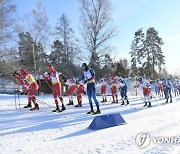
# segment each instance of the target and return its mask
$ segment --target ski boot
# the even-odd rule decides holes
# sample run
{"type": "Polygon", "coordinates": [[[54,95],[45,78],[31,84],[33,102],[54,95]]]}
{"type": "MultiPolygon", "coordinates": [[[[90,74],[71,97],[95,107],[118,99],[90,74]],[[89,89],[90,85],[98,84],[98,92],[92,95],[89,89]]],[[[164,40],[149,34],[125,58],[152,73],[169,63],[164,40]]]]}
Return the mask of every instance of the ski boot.
{"type": "Polygon", "coordinates": [[[94,114],[94,111],[92,106],[91,109],[88,113],[87,111],[87,114],[94,114]]]}
{"type": "Polygon", "coordinates": [[[78,104],[76,105],[74,106],[76,107],[82,107],[82,104],[78,104]]]}
{"type": "Polygon", "coordinates": [[[170,103],[172,103],[172,97],[170,100],[170,103]]]}
{"type": "Polygon", "coordinates": [[[165,103],[168,103],[168,99],[167,98],[165,103]]]}
{"type": "Polygon", "coordinates": [[[146,107],[147,106],[147,102],[146,101],[143,107],[146,107]]]}
{"type": "Polygon", "coordinates": [[[100,107],[97,107],[97,111],[93,113],[96,114],[101,114],[101,112],[99,108],[100,107]]]}
{"type": "Polygon", "coordinates": [[[39,105],[36,103],[34,108],[30,109],[30,111],[34,111],[39,110],[39,105]]]}
{"type": "Polygon", "coordinates": [[[82,107],[82,102],[80,100],[77,105],[74,106],[76,107],[82,107]]]}
{"type": "Polygon", "coordinates": [[[59,108],[57,108],[51,112],[58,112],[56,113],[62,112],[59,108]]]}
{"type": "Polygon", "coordinates": [[[31,108],[32,107],[30,103],[27,103],[29,104],[23,107],[25,108],[31,108]]]}
{"type": "Polygon", "coordinates": [[[62,104],[62,108],[61,111],[65,111],[66,109],[64,105],[65,104],[62,104]]]}
{"type": "Polygon", "coordinates": [[[129,102],[128,99],[126,105],[129,105],[129,102]]]}
{"type": "Polygon", "coordinates": [[[151,107],[151,102],[148,103],[150,104],[146,107],[151,107]]]}
{"type": "Polygon", "coordinates": [[[125,105],[123,100],[121,104],[121,105],[125,105]]]}
{"type": "Polygon", "coordinates": [[[73,105],[73,101],[69,100],[69,103],[66,105],[73,105]]]}
{"type": "Polygon", "coordinates": [[[58,113],[62,111],[59,109],[59,105],[56,105],[56,109],[51,112],[57,112],[58,113]]]}

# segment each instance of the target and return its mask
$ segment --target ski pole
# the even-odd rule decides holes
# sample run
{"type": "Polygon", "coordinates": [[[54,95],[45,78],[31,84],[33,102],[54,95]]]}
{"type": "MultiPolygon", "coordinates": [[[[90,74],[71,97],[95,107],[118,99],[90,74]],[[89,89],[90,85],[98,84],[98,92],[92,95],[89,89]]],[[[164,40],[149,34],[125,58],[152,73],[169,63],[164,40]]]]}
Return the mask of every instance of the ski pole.
{"type": "Polygon", "coordinates": [[[153,95],[151,95],[154,99],[157,104],[160,104],[158,102],[153,95]]]}
{"type": "Polygon", "coordinates": [[[16,90],[14,90],[14,92],[12,93],[14,93],[15,105],[16,110],[17,110],[17,106],[16,97],[16,90]]]}
{"type": "Polygon", "coordinates": [[[46,79],[45,80],[45,81],[47,84],[51,89],[53,92],[52,86],[48,83],[46,79]]]}
{"type": "Polygon", "coordinates": [[[55,108],[54,107],[43,101],[36,98],[36,99],[38,103],[43,104],[47,106],[51,107],[55,108]]]}
{"type": "Polygon", "coordinates": [[[17,91],[18,93],[18,97],[19,109],[21,112],[20,100],[19,94],[19,90],[17,91]]]}
{"type": "Polygon", "coordinates": [[[19,90],[19,85],[17,81],[17,79],[15,79],[16,83],[17,84],[18,84],[17,90],[16,90],[18,97],[19,110],[21,111],[20,103],[19,90]]]}

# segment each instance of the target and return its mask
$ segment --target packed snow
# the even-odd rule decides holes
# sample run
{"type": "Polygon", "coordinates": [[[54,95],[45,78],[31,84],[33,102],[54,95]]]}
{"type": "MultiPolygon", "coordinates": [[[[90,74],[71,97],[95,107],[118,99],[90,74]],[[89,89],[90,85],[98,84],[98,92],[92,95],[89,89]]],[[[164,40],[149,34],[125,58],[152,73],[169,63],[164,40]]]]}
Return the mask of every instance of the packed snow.
{"type": "MultiPolygon", "coordinates": [[[[48,154],[90,154],[101,153],[106,154],[113,153],[117,154],[118,153],[132,154],[147,153],[180,154],[180,140],[175,142],[169,143],[163,142],[163,138],[170,137],[180,139],[180,97],[173,97],[173,103],[164,104],[165,100],[162,98],[153,94],[153,98],[151,99],[152,107],[144,107],[143,99],[141,95],[137,96],[130,96],[129,94],[130,105],[125,106],[121,106],[120,103],[116,104],[111,104],[111,96],[108,96],[108,103],[100,103],[101,115],[88,115],[86,113],[89,109],[88,99],[86,95],[83,96],[83,105],[80,109],[73,106],[66,106],[67,110],[60,113],[55,113],[51,112],[55,107],[53,96],[49,95],[37,96],[38,99],[48,104],[48,105],[39,103],[40,107],[40,111],[31,111],[22,107],[27,104],[27,96],[19,95],[19,101],[16,95],[16,104],[14,95],[6,94],[0,94],[0,154],[48,154]],[[94,131],[87,128],[95,117],[98,116],[114,113],[120,113],[126,122],[126,124],[98,130],[94,131]],[[137,136],[141,133],[146,133],[151,136],[150,142],[144,147],[140,145],[142,141],[138,141],[137,136]],[[152,137],[159,138],[156,143],[152,141],[152,137]]],[[[68,98],[64,97],[65,104],[68,104],[68,98]]],[[[99,103],[101,100],[101,96],[98,96],[99,103]]],[[[74,97],[75,104],[77,104],[76,97],[74,97]]]]}

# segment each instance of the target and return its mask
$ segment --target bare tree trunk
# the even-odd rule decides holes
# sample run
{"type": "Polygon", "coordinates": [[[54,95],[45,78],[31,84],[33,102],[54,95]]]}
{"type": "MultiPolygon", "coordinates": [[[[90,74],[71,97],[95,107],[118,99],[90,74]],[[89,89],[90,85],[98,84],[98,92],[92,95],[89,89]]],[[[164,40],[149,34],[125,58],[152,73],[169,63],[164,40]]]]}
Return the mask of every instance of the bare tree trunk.
{"type": "MultiPolygon", "coordinates": [[[[111,22],[112,20],[110,12],[111,7],[110,2],[109,0],[80,0],[81,8],[81,16],[80,20],[82,27],[81,25],[82,36],[84,40],[85,46],[86,44],[86,48],[90,53],[92,57],[93,55],[93,54],[100,58],[104,56],[107,52],[108,46],[109,48],[108,42],[114,35],[115,37],[115,28],[111,26],[112,24],[111,22]]],[[[95,59],[93,63],[97,63],[95,59]]],[[[109,54],[110,50],[108,50],[108,52],[109,54]]]]}

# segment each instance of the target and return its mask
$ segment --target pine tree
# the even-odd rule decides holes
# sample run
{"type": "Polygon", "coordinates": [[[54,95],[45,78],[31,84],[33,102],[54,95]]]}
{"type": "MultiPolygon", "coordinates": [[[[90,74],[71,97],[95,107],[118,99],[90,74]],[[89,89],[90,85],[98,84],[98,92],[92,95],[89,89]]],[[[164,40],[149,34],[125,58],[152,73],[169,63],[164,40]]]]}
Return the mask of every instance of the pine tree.
{"type": "Polygon", "coordinates": [[[115,74],[116,76],[120,76],[124,78],[127,77],[128,77],[129,73],[128,65],[127,64],[127,60],[125,59],[121,59],[116,63],[116,67],[115,74]]]}
{"type": "Polygon", "coordinates": [[[57,38],[53,45],[55,50],[53,51],[51,55],[53,54],[58,56],[59,55],[60,57],[56,59],[57,65],[61,68],[61,72],[63,72],[68,76],[73,76],[73,74],[77,71],[73,70],[77,68],[76,67],[74,64],[74,62],[78,56],[78,55],[80,52],[78,45],[78,41],[76,37],[75,38],[75,33],[73,29],[71,28],[70,21],[66,15],[64,13],[58,20],[56,28],[56,36],[57,38]],[[55,53],[56,52],[58,53],[55,53]]]}
{"type": "Polygon", "coordinates": [[[140,75],[145,75],[151,78],[155,78],[157,75],[157,70],[161,71],[161,68],[165,63],[163,52],[162,53],[161,47],[163,44],[162,37],[161,39],[158,35],[158,32],[153,28],[150,27],[147,31],[145,36],[141,29],[135,32],[135,36],[133,42],[132,40],[131,49],[131,53],[130,51],[131,56],[131,60],[132,66],[131,64],[131,69],[133,72],[137,72],[140,75]],[[137,71],[139,70],[140,72],[137,71]]]}
{"type": "Polygon", "coordinates": [[[50,63],[51,61],[52,63],[60,66],[61,63],[62,65],[64,55],[63,54],[63,45],[59,40],[55,40],[53,43],[52,47],[51,45],[52,49],[52,50],[49,56],[50,63]]]}
{"type": "Polygon", "coordinates": [[[33,47],[33,40],[30,34],[31,33],[26,32],[28,33],[20,33],[19,36],[19,43],[18,43],[19,45],[18,50],[19,48],[20,61],[21,67],[24,68],[25,68],[32,72],[33,70],[34,72],[34,62],[33,47]]]}
{"type": "Polygon", "coordinates": [[[134,77],[139,75],[143,75],[138,71],[140,69],[137,69],[141,66],[143,58],[144,58],[143,48],[144,46],[142,41],[144,40],[144,33],[142,32],[142,28],[138,30],[135,33],[134,40],[132,41],[131,48],[131,53],[130,51],[131,59],[131,76],[134,77]]]}
{"type": "Polygon", "coordinates": [[[164,44],[162,38],[161,39],[158,35],[158,32],[154,29],[156,28],[151,27],[149,28],[148,29],[146,35],[145,46],[146,50],[145,51],[147,59],[147,63],[145,64],[145,68],[146,67],[148,71],[148,75],[153,78],[155,78],[156,70],[156,66],[157,66],[159,71],[161,71],[161,66],[165,64],[165,59],[164,61],[165,55],[164,57],[163,53],[161,49],[161,46],[164,44]],[[152,73],[152,77],[151,75],[152,73]]]}
{"type": "Polygon", "coordinates": [[[107,53],[108,54],[105,54],[103,62],[103,66],[101,70],[101,74],[103,74],[103,76],[110,77],[113,73],[114,75],[114,70],[113,66],[115,65],[113,61],[114,59],[110,57],[111,56],[107,53]]]}

